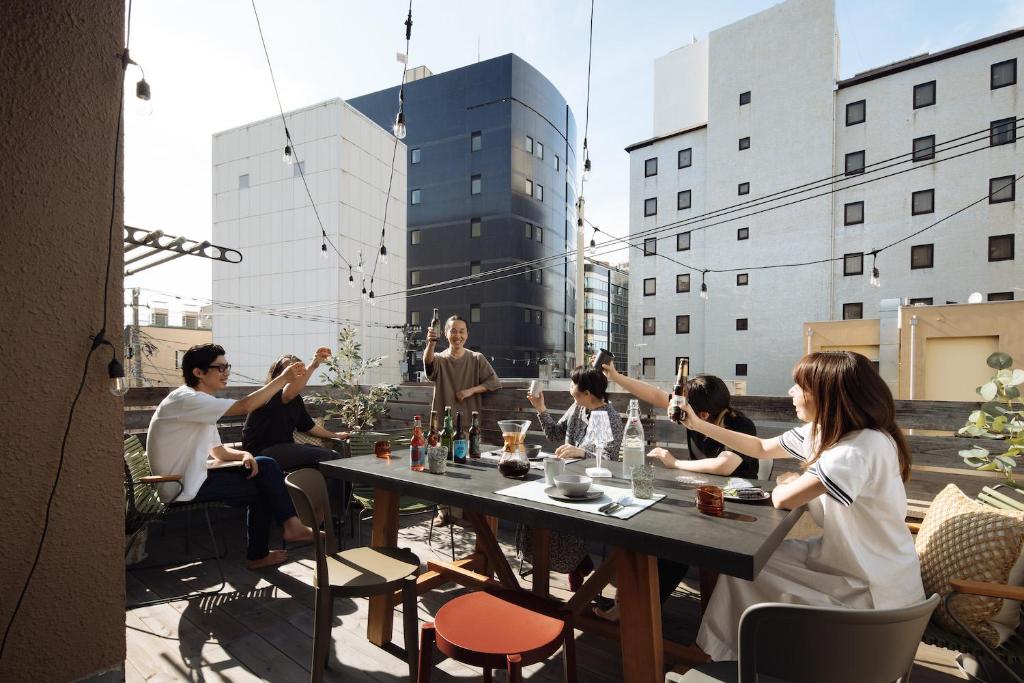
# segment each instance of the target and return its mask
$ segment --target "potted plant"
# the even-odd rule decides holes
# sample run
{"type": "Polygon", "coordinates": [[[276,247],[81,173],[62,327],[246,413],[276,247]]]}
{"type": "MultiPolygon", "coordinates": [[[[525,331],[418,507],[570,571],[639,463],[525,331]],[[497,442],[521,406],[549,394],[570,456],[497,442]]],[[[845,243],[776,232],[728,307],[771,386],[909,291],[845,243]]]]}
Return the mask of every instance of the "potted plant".
{"type": "Polygon", "coordinates": [[[1017,459],[1024,450],[1024,401],[1021,397],[1021,388],[1024,383],[1024,369],[1013,369],[1013,359],[1007,353],[995,352],[987,358],[987,365],[995,371],[991,380],[977,388],[977,392],[984,402],[979,409],[972,412],[965,425],[957,433],[958,437],[981,438],[1002,441],[1007,447],[1002,453],[994,453],[979,445],[958,452],[965,463],[979,470],[999,472],[1005,477],[1007,484],[1016,487],[1013,471],[1017,463],[1017,459]]]}

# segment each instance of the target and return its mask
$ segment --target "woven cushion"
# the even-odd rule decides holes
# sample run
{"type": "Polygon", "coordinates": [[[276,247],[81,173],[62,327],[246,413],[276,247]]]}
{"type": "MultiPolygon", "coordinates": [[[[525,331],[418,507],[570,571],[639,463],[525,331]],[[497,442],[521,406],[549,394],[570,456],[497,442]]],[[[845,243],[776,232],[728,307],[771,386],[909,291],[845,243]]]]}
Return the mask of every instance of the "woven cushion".
{"type": "MultiPolygon", "coordinates": [[[[919,555],[925,594],[938,593],[944,597],[950,592],[949,580],[960,579],[1014,585],[1020,585],[1024,575],[1024,560],[1021,555],[1024,544],[1024,513],[999,510],[970,499],[953,484],[949,484],[933,501],[917,536],[916,547],[919,555]]],[[[1019,622],[1019,602],[981,596],[963,595],[951,600],[951,607],[962,623],[993,648],[1008,638],[1019,622]]],[[[964,635],[940,604],[933,618],[942,628],[964,635]]]]}

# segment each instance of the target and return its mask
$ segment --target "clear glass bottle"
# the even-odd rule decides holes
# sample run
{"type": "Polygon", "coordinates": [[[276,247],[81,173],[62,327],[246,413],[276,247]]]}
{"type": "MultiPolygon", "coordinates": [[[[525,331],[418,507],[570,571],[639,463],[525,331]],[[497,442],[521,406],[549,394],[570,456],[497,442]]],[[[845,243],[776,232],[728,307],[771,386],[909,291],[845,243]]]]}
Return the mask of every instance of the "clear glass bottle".
{"type": "Polygon", "coordinates": [[[628,480],[631,476],[631,467],[644,464],[646,446],[643,428],[640,419],[638,399],[630,399],[627,421],[622,442],[622,476],[628,480]]]}

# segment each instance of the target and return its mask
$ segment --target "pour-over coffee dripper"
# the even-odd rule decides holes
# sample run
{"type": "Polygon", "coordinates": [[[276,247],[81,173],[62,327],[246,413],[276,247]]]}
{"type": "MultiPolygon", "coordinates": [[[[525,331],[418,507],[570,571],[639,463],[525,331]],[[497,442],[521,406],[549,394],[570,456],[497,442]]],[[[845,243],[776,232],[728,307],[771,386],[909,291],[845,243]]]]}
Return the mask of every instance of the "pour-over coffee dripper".
{"type": "Polygon", "coordinates": [[[531,422],[530,420],[505,420],[497,422],[501,430],[504,442],[501,456],[498,465],[499,472],[504,476],[512,478],[520,478],[526,475],[530,468],[524,445],[526,434],[531,422]]]}

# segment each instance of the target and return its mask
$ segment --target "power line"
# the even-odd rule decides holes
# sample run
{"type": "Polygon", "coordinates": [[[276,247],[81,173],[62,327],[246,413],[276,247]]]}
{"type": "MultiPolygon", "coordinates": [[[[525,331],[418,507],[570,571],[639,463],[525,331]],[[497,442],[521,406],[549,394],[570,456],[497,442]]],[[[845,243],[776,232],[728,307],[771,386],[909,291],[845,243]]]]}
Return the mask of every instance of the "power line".
{"type": "Polygon", "coordinates": [[[294,156],[294,160],[311,206],[320,228],[323,242],[322,249],[326,254],[326,246],[328,243],[345,264],[351,269],[351,265],[329,237],[323,223],[308,185],[302,162],[299,158],[297,151],[289,131],[267,46],[265,41],[259,16],[256,6],[255,0],[251,0],[253,10],[261,42],[270,74],[275,95],[279,108],[279,112],[285,132],[286,141],[285,156],[294,156]]]}

